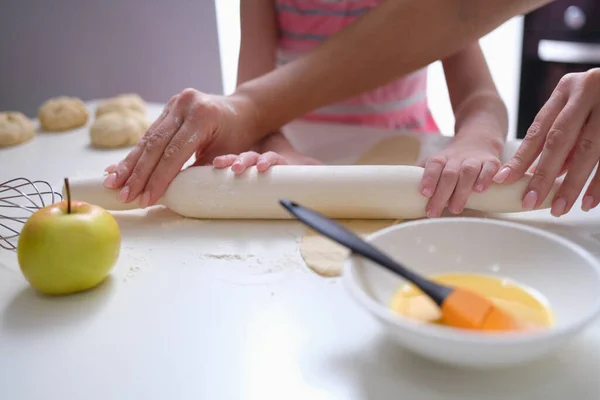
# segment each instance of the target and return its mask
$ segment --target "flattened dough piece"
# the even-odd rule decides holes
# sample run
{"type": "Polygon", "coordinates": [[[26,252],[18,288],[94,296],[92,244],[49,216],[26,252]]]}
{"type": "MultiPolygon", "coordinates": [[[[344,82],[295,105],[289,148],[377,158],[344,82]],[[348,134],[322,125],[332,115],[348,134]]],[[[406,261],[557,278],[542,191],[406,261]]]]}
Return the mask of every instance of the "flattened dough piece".
{"type": "MultiPolygon", "coordinates": [[[[302,238],[300,246],[300,252],[302,257],[305,262],[313,271],[322,276],[327,277],[335,277],[341,275],[344,259],[349,254],[349,250],[326,237],[310,229],[308,229],[302,238]]],[[[397,224],[400,220],[339,220],[337,221],[360,237],[365,237],[377,231],[388,227],[397,224]]]]}
{"type": "Polygon", "coordinates": [[[80,99],[75,97],[70,97],[63,96],[54,98],[48,100],[41,105],[38,111],[38,117],[41,127],[44,131],[53,132],[66,131],[83,126],[87,123],[89,114],[84,102],[80,99]]]}
{"type": "Polygon", "coordinates": [[[28,141],[34,137],[36,131],[34,122],[22,113],[20,112],[14,112],[0,112],[0,148],[18,145],[28,141]]]}
{"type": "Polygon", "coordinates": [[[146,111],[146,103],[138,94],[130,93],[126,93],[103,101],[97,108],[95,114],[96,118],[109,113],[135,112],[145,115],[146,111]]]}
{"type": "Polygon", "coordinates": [[[418,160],[421,149],[421,143],[419,139],[412,136],[402,135],[387,138],[382,140],[361,155],[358,159],[355,164],[360,165],[416,165],[418,160]]]}

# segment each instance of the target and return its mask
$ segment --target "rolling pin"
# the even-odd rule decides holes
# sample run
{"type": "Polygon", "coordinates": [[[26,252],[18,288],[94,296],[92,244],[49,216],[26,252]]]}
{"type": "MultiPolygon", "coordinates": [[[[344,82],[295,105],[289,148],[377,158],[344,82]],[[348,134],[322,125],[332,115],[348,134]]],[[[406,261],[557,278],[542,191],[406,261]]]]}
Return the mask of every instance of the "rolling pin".
{"type": "MultiPolygon", "coordinates": [[[[158,203],[185,217],[204,219],[289,219],[293,217],[277,202],[283,197],[315,210],[331,218],[350,219],[412,219],[426,217],[425,208],[428,200],[420,194],[418,190],[424,169],[416,166],[344,166],[312,166],[274,166],[266,172],[259,173],[254,166],[237,176],[229,169],[216,169],[211,166],[190,167],[180,172],[174,179],[158,203]]],[[[521,199],[531,176],[527,176],[512,184],[502,185],[494,184],[483,193],[471,193],[465,208],[490,213],[510,213],[523,211],[521,199]]],[[[128,210],[140,208],[137,199],[130,203],[123,203],[117,200],[118,190],[108,189],[103,186],[104,176],[70,179],[71,198],[95,204],[109,210],[128,210]]],[[[552,196],[560,183],[555,183],[551,193],[540,208],[550,208],[552,196]]]]}

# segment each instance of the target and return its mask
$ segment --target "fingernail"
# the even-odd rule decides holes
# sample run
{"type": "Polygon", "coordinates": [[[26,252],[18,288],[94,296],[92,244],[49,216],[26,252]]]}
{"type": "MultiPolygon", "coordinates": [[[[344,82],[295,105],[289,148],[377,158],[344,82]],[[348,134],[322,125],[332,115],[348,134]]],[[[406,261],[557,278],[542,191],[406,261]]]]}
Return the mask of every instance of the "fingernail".
{"type": "Polygon", "coordinates": [[[124,174],[126,171],[126,167],[124,163],[120,162],[117,166],[115,172],[120,175],[124,174]]]}
{"type": "Polygon", "coordinates": [[[427,217],[432,218],[436,218],[438,216],[437,213],[430,209],[428,210],[427,211],[427,217]]]}
{"type": "Polygon", "coordinates": [[[423,189],[422,188],[421,194],[422,192],[422,195],[428,198],[430,198],[433,194],[434,192],[432,188],[428,187],[427,187],[423,189]]]}
{"type": "Polygon", "coordinates": [[[150,202],[150,193],[147,191],[143,193],[140,199],[139,204],[141,208],[147,208],[150,202]]]}
{"type": "Polygon", "coordinates": [[[237,161],[233,163],[231,169],[235,172],[241,172],[243,169],[243,165],[241,161],[237,161]]]}
{"type": "Polygon", "coordinates": [[[108,188],[114,188],[116,184],[117,175],[114,173],[112,173],[107,176],[106,177],[103,182],[103,185],[108,188]]]}
{"type": "Polygon", "coordinates": [[[508,167],[504,167],[494,176],[493,181],[497,183],[503,183],[508,177],[510,173],[510,168],[508,167]]]}
{"type": "Polygon", "coordinates": [[[587,212],[592,209],[593,206],[595,201],[593,196],[589,195],[587,195],[583,198],[582,205],[582,210],[586,212],[587,212]]]}
{"type": "Polygon", "coordinates": [[[448,210],[453,214],[457,215],[461,213],[464,210],[460,208],[455,206],[448,206],[448,210]]]}
{"type": "Polygon", "coordinates": [[[261,170],[269,166],[267,161],[263,159],[259,159],[257,163],[256,164],[256,168],[259,170],[261,170]]]}
{"type": "Polygon", "coordinates": [[[533,210],[535,207],[538,199],[538,195],[536,191],[532,190],[527,193],[527,194],[524,198],[522,204],[523,208],[527,210],[533,210]]]}
{"type": "Polygon", "coordinates": [[[122,202],[126,202],[128,198],[129,194],[129,190],[128,186],[126,186],[122,188],[123,189],[119,192],[118,199],[118,200],[122,202]]]}
{"type": "Polygon", "coordinates": [[[483,184],[477,184],[475,187],[475,191],[478,192],[482,192],[484,188],[483,184]]]}
{"type": "Polygon", "coordinates": [[[556,217],[563,215],[566,209],[567,203],[565,199],[561,197],[556,200],[553,204],[551,210],[551,214],[556,217]]]}

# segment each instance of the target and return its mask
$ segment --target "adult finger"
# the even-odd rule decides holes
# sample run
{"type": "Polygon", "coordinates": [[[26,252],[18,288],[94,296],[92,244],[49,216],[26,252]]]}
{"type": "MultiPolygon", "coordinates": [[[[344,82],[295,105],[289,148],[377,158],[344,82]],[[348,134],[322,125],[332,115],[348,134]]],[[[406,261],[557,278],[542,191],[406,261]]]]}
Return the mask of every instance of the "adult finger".
{"type": "MultiPolygon", "coordinates": [[[[113,166],[109,166],[110,172],[104,181],[104,186],[113,189],[122,188],[125,183],[130,176],[134,168],[137,164],[144,151],[150,136],[156,131],[157,127],[163,124],[171,108],[177,99],[177,96],[173,96],[165,107],[162,114],[152,123],[143,136],[125,158],[117,164],[113,166]]],[[[121,201],[126,201],[128,196],[129,189],[120,191],[119,197],[121,201]]]]}
{"type": "Polygon", "coordinates": [[[121,188],[129,177],[131,173],[144,151],[147,141],[152,134],[156,131],[157,127],[162,125],[178,98],[178,95],[174,95],[165,106],[161,114],[149,127],[143,136],[123,160],[117,164],[107,167],[106,171],[110,170],[109,174],[104,181],[104,186],[111,189],[116,189],[121,188]]]}
{"type": "Polygon", "coordinates": [[[183,166],[200,146],[206,141],[206,137],[198,132],[198,120],[189,117],[169,142],[160,156],[158,163],[151,173],[144,188],[144,192],[140,200],[140,206],[145,207],[154,204],[164,193],[171,182],[180,171],[183,166]]]}
{"type": "Polygon", "coordinates": [[[227,155],[219,156],[214,159],[212,163],[214,167],[219,168],[219,169],[226,168],[232,166],[235,161],[237,160],[238,156],[234,154],[229,154],[227,155]]]}
{"type": "Polygon", "coordinates": [[[258,160],[256,164],[257,169],[259,172],[263,172],[267,170],[272,166],[277,165],[287,165],[288,163],[286,159],[277,153],[270,151],[261,155],[258,160]]]}
{"type": "Polygon", "coordinates": [[[427,160],[425,164],[423,175],[421,181],[419,190],[422,195],[430,199],[434,194],[442,173],[448,159],[444,156],[435,156],[427,160]]]}
{"type": "Polygon", "coordinates": [[[575,146],[568,171],[565,178],[555,196],[551,210],[552,215],[558,217],[570,211],[574,203],[581,192],[598,161],[600,157],[600,111],[596,110],[591,115],[582,133],[575,146]]]}
{"type": "Polygon", "coordinates": [[[482,170],[482,163],[475,159],[466,159],[461,163],[459,177],[454,190],[450,198],[448,205],[448,210],[454,214],[459,214],[463,211],[469,196],[472,192],[476,181],[482,170]]]}
{"type": "Polygon", "coordinates": [[[547,196],[559,174],[571,150],[575,144],[589,115],[589,109],[588,102],[578,96],[574,96],[569,100],[567,104],[557,117],[548,133],[540,159],[535,171],[525,191],[525,195],[523,201],[523,208],[528,209],[535,209],[542,203],[547,196]]]}
{"type": "Polygon", "coordinates": [[[497,183],[511,183],[521,178],[536,159],[544,147],[547,135],[557,117],[568,102],[570,81],[563,79],[555,89],[549,99],[543,106],[537,114],[529,128],[521,144],[513,156],[498,172],[492,180],[497,183]]]}
{"type": "Polygon", "coordinates": [[[439,217],[442,213],[453,193],[458,182],[461,168],[461,162],[450,160],[445,166],[441,174],[441,176],[436,188],[435,192],[427,204],[427,216],[431,218],[439,217]]]}
{"type": "Polygon", "coordinates": [[[600,168],[597,168],[596,172],[589,185],[583,197],[581,206],[582,210],[586,212],[592,209],[597,207],[600,203],[600,168]]]}
{"type": "Polygon", "coordinates": [[[237,159],[233,164],[231,168],[235,174],[241,174],[249,167],[256,164],[260,156],[258,152],[250,151],[246,152],[240,154],[237,159]]]}
{"type": "MultiPolygon", "coordinates": [[[[173,112],[166,116],[161,123],[156,126],[153,130],[148,132],[147,136],[143,140],[143,149],[137,161],[130,169],[129,176],[123,186],[119,195],[119,200],[125,202],[131,202],[139,196],[145,188],[150,177],[161,159],[166,156],[168,147],[174,137],[178,135],[180,130],[182,117],[177,115],[180,110],[173,110],[173,112]]],[[[143,202],[140,198],[140,204],[146,203],[146,198],[143,202]]]]}

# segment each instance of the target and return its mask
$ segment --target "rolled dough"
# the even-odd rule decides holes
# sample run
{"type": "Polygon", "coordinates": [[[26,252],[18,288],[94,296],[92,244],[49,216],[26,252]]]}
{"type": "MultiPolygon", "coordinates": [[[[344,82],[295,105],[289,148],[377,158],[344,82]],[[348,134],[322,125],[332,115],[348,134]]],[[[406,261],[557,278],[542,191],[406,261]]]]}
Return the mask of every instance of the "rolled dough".
{"type": "MultiPolygon", "coordinates": [[[[300,252],[303,259],[309,268],[318,274],[325,277],[335,277],[340,275],[343,269],[343,264],[344,260],[349,253],[349,250],[315,231],[308,229],[303,236],[300,245],[300,252]]],[[[363,238],[375,232],[393,225],[401,221],[395,220],[339,220],[337,221],[356,234],[363,238]]]]}
{"type": "Polygon", "coordinates": [[[126,111],[130,111],[139,113],[145,116],[146,110],[146,103],[138,94],[132,93],[126,93],[105,100],[99,104],[96,110],[95,117],[98,118],[102,115],[115,112],[120,113],[126,111]]]}
{"type": "Polygon", "coordinates": [[[61,97],[52,98],[44,102],[40,107],[38,111],[38,117],[42,130],[49,132],[57,132],[68,131],[85,125],[88,121],[89,113],[83,100],[76,97],[60,96],[61,97]]]}
{"type": "MultiPolygon", "coordinates": [[[[300,252],[304,261],[309,268],[318,274],[325,277],[336,277],[342,274],[344,260],[349,253],[349,250],[315,231],[307,229],[302,237],[300,245],[300,252]]],[[[416,165],[421,148],[421,141],[417,138],[410,136],[402,135],[383,139],[360,155],[355,164],[360,165],[416,165]]],[[[400,220],[358,220],[337,220],[344,226],[361,237],[365,237],[375,232],[401,222],[400,220]]]]}
{"type": "Polygon", "coordinates": [[[91,126],[89,132],[91,144],[95,147],[100,148],[118,148],[132,146],[138,142],[149,127],[150,123],[143,114],[133,111],[123,110],[120,112],[111,112],[100,115],[91,126]]]}
{"type": "Polygon", "coordinates": [[[0,148],[18,145],[27,142],[35,136],[36,132],[36,128],[34,122],[22,113],[20,112],[14,112],[0,112],[0,148]]]}

